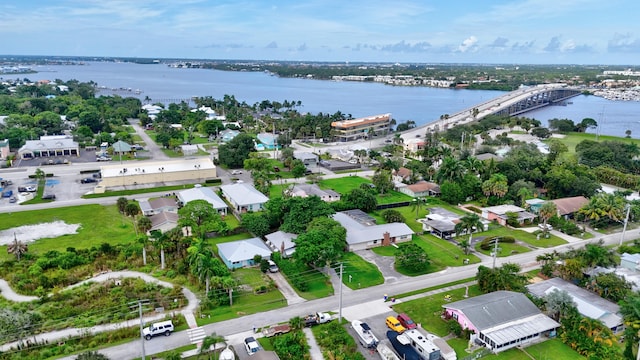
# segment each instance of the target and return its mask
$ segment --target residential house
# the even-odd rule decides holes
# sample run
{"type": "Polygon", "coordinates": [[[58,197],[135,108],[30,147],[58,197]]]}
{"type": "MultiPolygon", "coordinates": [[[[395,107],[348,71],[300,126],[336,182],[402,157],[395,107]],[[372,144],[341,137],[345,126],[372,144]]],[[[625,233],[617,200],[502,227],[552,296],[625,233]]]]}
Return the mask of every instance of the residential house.
{"type": "MultiPolygon", "coordinates": [[[[417,221],[423,224],[423,230],[443,239],[451,239],[455,234],[455,225],[459,222],[462,215],[457,214],[445,209],[437,207],[429,208],[429,212],[424,219],[420,219],[417,221]]],[[[489,221],[485,220],[480,220],[484,225],[483,229],[476,229],[479,231],[487,231],[488,229],[489,221]]]]}
{"type": "Polygon", "coordinates": [[[277,139],[278,139],[277,135],[270,133],[258,133],[257,138],[261,144],[257,144],[256,147],[257,150],[272,149],[276,148],[276,145],[279,149],[280,147],[277,143],[277,139]]]}
{"type": "Polygon", "coordinates": [[[6,160],[10,154],[10,149],[9,140],[7,139],[3,139],[5,140],[0,141],[0,160],[6,160]]]}
{"type": "Polygon", "coordinates": [[[579,313],[586,317],[600,321],[614,332],[618,332],[624,329],[623,321],[623,317],[620,313],[620,309],[619,305],[603,298],[597,294],[577,286],[560,278],[553,278],[527,285],[529,292],[536,297],[541,299],[548,295],[554,291],[566,291],[573,300],[579,313]]]}
{"type": "Polygon", "coordinates": [[[620,259],[620,267],[634,271],[640,271],[640,254],[635,254],[623,253],[620,259]]]}
{"type": "Polygon", "coordinates": [[[575,213],[581,208],[585,205],[589,203],[589,201],[586,197],[582,196],[576,196],[572,197],[562,198],[551,200],[556,206],[557,210],[557,215],[566,219],[572,218],[575,213]]]}
{"type": "Polygon", "coordinates": [[[497,291],[486,294],[442,305],[444,309],[444,317],[448,319],[454,319],[460,324],[462,328],[470,330],[470,341],[482,344],[495,353],[526,344],[541,341],[548,337],[556,336],[556,329],[561,325],[542,313],[524,294],[510,291],[497,291]]]}
{"type": "Polygon", "coordinates": [[[410,181],[412,173],[413,172],[409,169],[404,167],[400,167],[398,170],[394,170],[392,177],[392,180],[399,182],[406,182],[410,181]]]}
{"type": "Polygon", "coordinates": [[[536,215],[528,212],[524,209],[520,207],[513,205],[501,205],[483,208],[482,209],[482,217],[490,221],[497,221],[501,225],[506,226],[508,218],[508,213],[513,213],[517,214],[517,219],[519,224],[523,224],[527,221],[531,222],[535,219],[536,215]]]}
{"type": "Polygon", "coordinates": [[[225,129],[219,133],[219,137],[222,141],[226,143],[230,141],[238,135],[240,134],[240,131],[236,130],[229,129],[225,129]]]}
{"type": "Polygon", "coordinates": [[[182,207],[191,201],[198,200],[202,200],[206,201],[220,214],[224,216],[227,212],[228,207],[226,203],[210,188],[201,186],[202,185],[196,185],[194,188],[186,190],[181,191],[177,193],[178,203],[182,207]]]}
{"type": "Polygon", "coordinates": [[[319,160],[318,155],[315,154],[310,152],[294,152],[294,159],[300,160],[307,166],[313,165],[317,165],[319,160]]]}
{"type": "Polygon", "coordinates": [[[178,221],[179,217],[177,213],[171,212],[162,212],[149,216],[150,221],[151,219],[152,226],[149,232],[150,233],[157,230],[163,233],[170,230],[174,228],[178,225],[178,221]]]}
{"type": "Polygon", "coordinates": [[[112,145],[113,150],[113,154],[116,155],[128,154],[132,152],[133,151],[131,145],[123,141],[119,140],[112,145]]]}
{"type": "Polygon", "coordinates": [[[217,244],[218,249],[218,253],[221,259],[229,269],[233,269],[257,265],[253,260],[256,255],[259,255],[263,258],[269,258],[272,252],[259,237],[248,239],[217,244]]]}
{"type": "Polygon", "coordinates": [[[406,151],[408,151],[413,154],[418,154],[420,157],[419,153],[425,148],[425,141],[420,139],[409,139],[405,141],[404,142],[404,147],[406,151]]]}
{"type": "Polygon", "coordinates": [[[252,186],[252,185],[245,183],[236,183],[232,184],[219,186],[223,195],[231,204],[234,211],[238,213],[243,213],[251,211],[262,211],[264,204],[270,199],[252,186]]]}
{"type": "Polygon", "coordinates": [[[139,205],[142,212],[145,216],[149,216],[157,214],[164,212],[170,212],[177,213],[178,207],[178,203],[175,197],[168,196],[170,197],[162,197],[149,200],[150,199],[143,199],[139,201],[139,205]]]}
{"type": "Polygon", "coordinates": [[[324,190],[319,188],[318,184],[296,184],[290,189],[285,190],[290,196],[297,197],[301,197],[305,198],[311,196],[316,196],[320,197],[323,201],[327,202],[331,202],[340,201],[341,195],[335,191],[328,189],[324,190]]]}
{"type": "Polygon", "coordinates": [[[297,234],[289,233],[281,231],[277,231],[270,234],[265,235],[266,243],[270,248],[272,252],[280,252],[281,256],[285,258],[291,257],[295,250],[296,245],[294,241],[297,237],[297,234]]]}
{"type": "Polygon", "coordinates": [[[398,188],[398,191],[415,198],[419,197],[432,196],[436,196],[440,195],[440,188],[438,184],[431,182],[423,181],[419,181],[419,182],[402,187],[398,188]]]}
{"type": "Polygon", "coordinates": [[[339,222],[346,230],[347,249],[351,251],[367,249],[379,246],[385,246],[410,241],[414,232],[404,223],[390,223],[377,225],[376,220],[367,214],[360,210],[348,210],[350,211],[339,212],[333,215],[333,219],[339,222]]]}
{"type": "Polygon", "coordinates": [[[539,210],[541,207],[546,201],[538,198],[532,198],[534,199],[529,199],[525,200],[525,205],[531,213],[538,214],[539,210]]]}

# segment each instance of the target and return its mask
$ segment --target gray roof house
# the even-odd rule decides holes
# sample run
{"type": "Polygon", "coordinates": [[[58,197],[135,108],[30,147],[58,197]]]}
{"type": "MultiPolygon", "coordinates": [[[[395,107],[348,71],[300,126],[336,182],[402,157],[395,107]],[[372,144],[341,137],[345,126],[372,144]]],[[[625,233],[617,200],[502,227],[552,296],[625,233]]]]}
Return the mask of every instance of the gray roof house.
{"type": "Polygon", "coordinates": [[[178,203],[174,197],[163,197],[157,198],[151,200],[145,199],[139,201],[139,205],[142,212],[146,216],[148,216],[165,212],[177,212],[178,208],[178,203]]]}
{"type": "Polygon", "coordinates": [[[305,198],[314,195],[320,197],[322,201],[329,202],[340,201],[341,195],[335,191],[328,189],[324,190],[319,188],[318,184],[296,184],[290,189],[286,190],[288,194],[292,196],[303,197],[305,198]]]}
{"type": "MultiPolygon", "coordinates": [[[[443,208],[437,207],[429,208],[429,214],[427,214],[425,218],[417,220],[422,224],[423,230],[444,239],[451,239],[455,232],[455,227],[463,215],[457,214],[443,208]]],[[[475,229],[478,231],[488,231],[489,220],[481,219],[480,221],[484,224],[483,229],[475,229]]]]}
{"type": "Polygon", "coordinates": [[[229,269],[233,269],[256,265],[253,260],[255,255],[259,255],[265,258],[269,258],[272,252],[260,238],[252,238],[249,239],[217,244],[218,254],[222,260],[229,269]]]}
{"type": "Polygon", "coordinates": [[[541,341],[547,336],[554,336],[556,329],[561,326],[555,321],[542,313],[524,294],[510,291],[498,291],[442,305],[444,309],[444,317],[448,319],[455,319],[465,329],[473,330],[469,341],[481,343],[495,353],[499,352],[528,343],[541,341]]]}
{"type": "Polygon", "coordinates": [[[178,225],[178,220],[179,218],[177,213],[169,212],[163,212],[149,216],[150,221],[151,219],[152,226],[149,232],[157,230],[163,233],[170,230],[174,228],[178,225]]]}
{"type": "Polygon", "coordinates": [[[120,141],[115,142],[112,146],[114,154],[117,154],[128,153],[132,152],[132,148],[131,145],[123,141],[119,140],[120,141]]]}
{"type": "Polygon", "coordinates": [[[410,241],[414,232],[404,223],[399,223],[375,224],[375,220],[360,210],[352,210],[347,212],[339,212],[333,215],[333,219],[339,222],[346,230],[346,238],[348,250],[350,251],[367,249],[379,246],[383,246],[410,241]]]}
{"type": "Polygon", "coordinates": [[[291,256],[295,251],[295,247],[296,245],[294,241],[297,237],[297,234],[289,233],[281,231],[277,231],[270,234],[265,235],[266,243],[273,252],[280,252],[283,258],[287,258],[291,256]]]}
{"type": "Polygon", "coordinates": [[[179,204],[182,206],[193,200],[204,200],[210,203],[214,209],[215,209],[222,215],[226,215],[228,207],[226,203],[210,188],[196,185],[194,188],[178,192],[177,195],[179,204]]]}
{"type": "Polygon", "coordinates": [[[528,285],[527,286],[530,293],[539,298],[543,298],[555,290],[562,291],[566,291],[572,298],[577,308],[578,312],[584,316],[600,321],[613,331],[617,332],[624,329],[623,318],[619,313],[620,309],[618,305],[603,298],[592,292],[577,286],[560,278],[552,278],[543,281],[528,285]]]}
{"type": "Polygon", "coordinates": [[[263,206],[269,199],[269,198],[257,190],[251,185],[246,183],[236,183],[234,184],[224,185],[220,186],[223,195],[231,204],[234,210],[239,213],[243,213],[251,211],[259,211],[263,210],[263,206]]]}

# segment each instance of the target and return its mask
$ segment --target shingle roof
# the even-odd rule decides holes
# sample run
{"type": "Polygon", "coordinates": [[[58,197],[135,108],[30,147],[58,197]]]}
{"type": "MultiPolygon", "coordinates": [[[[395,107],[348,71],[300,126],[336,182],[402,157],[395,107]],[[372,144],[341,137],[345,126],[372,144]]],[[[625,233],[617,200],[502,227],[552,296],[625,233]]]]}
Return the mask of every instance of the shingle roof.
{"type": "Polygon", "coordinates": [[[440,190],[439,185],[431,182],[421,181],[418,182],[407,186],[407,188],[411,190],[412,192],[417,193],[428,191],[430,191],[439,192],[440,190]]]}
{"type": "Polygon", "coordinates": [[[175,198],[173,197],[161,197],[163,198],[159,198],[153,199],[148,201],[151,208],[152,209],[159,209],[165,207],[177,207],[177,203],[175,198]]]}
{"type": "Polygon", "coordinates": [[[579,210],[583,206],[590,202],[586,197],[582,196],[577,196],[575,197],[570,197],[551,200],[556,206],[558,211],[558,215],[565,215],[572,214],[579,210]]]}
{"type": "Polygon", "coordinates": [[[219,254],[231,262],[244,261],[252,259],[256,255],[260,255],[264,258],[268,258],[272,252],[260,238],[253,238],[249,239],[230,242],[217,244],[219,254]]]}
{"type": "Polygon", "coordinates": [[[348,215],[342,212],[339,212],[333,215],[333,219],[339,222],[346,230],[346,239],[347,243],[352,245],[382,239],[384,238],[384,234],[388,232],[391,238],[414,234],[414,233],[405,223],[392,223],[366,226],[360,223],[348,215]]]}
{"type": "Polygon", "coordinates": [[[172,223],[177,224],[178,220],[179,219],[178,214],[169,212],[161,212],[163,213],[156,214],[149,217],[151,221],[152,225],[152,229],[155,229],[166,223],[172,223]]]}

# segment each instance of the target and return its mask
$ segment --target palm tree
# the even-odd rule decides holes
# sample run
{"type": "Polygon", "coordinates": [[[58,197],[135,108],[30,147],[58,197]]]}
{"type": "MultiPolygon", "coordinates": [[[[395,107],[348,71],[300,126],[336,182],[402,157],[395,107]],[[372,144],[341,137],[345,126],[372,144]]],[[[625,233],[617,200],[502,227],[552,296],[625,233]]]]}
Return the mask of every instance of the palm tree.
{"type": "Polygon", "coordinates": [[[154,246],[160,249],[161,269],[165,269],[165,246],[168,244],[169,240],[167,233],[163,233],[159,230],[154,230],[150,232],[150,236],[153,240],[154,246]]]}
{"type": "Polygon", "coordinates": [[[508,181],[505,175],[498,173],[491,175],[491,177],[487,180],[482,183],[482,191],[487,197],[492,195],[496,196],[500,198],[504,197],[508,191],[508,181]]]}
{"type": "Polygon", "coordinates": [[[547,226],[547,221],[552,217],[556,215],[557,215],[557,206],[552,202],[548,201],[544,203],[543,203],[538,212],[540,217],[543,221],[543,228],[546,232],[547,226]]]}
{"type": "Polygon", "coordinates": [[[208,353],[213,350],[211,349],[212,345],[214,347],[213,352],[214,350],[214,359],[217,358],[219,353],[215,351],[215,345],[219,343],[224,343],[226,339],[222,336],[218,335],[215,332],[210,335],[202,339],[202,343],[199,354],[200,355],[208,353]]]}
{"type": "Polygon", "coordinates": [[[188,262],[191,269],[191,273],[197,277],[200,281],[204,280],[206,293],[208,295],[210,288],[210,278],[215,275],[212,265],[212,262],[215,256],[209,244],[205,240],[195,239],[192,246],[187,249],[188,255],[188,262]]]}
{"type": "Polygon", "coordinates": [[[17,261],[20,261],[23,254],[27,252],[28,248],[27,244],[22,242],[22,241],[17,240],[15,233],[14,234],[14,241],[8,244],[7,245],[7,253],[12,254],[17,257],[17,261]]]}
{"type": "Polygon", "coordinates": [[[124,221],[125,209],[129,202],[127,198],[123,197],[119,197],[117,200],[116,204],[119,212],[123,215],[122,220],[122,224],[124,227],[124,221]]]}
{"type": "Polygon", "coordinates": [[[484,162],[480,161],[476,157],[470,156],[464,160],[464,165],[466,169],[470,172],[477,174],[481,173],[484,167],[484,162]]]}
{"type": "Polygon", "coordinates": [[[458,182],[464,177],[465,169],[461,162],[454,158],[449,156],[444,159],[437,172],[435,178],[438,183],[441,183],[445,181],[458,182]]]}
{"type": "Polygon", "coordinates": [[[419,215],[419,211],[427,204],[428,200],[427,198],[423,197],[417,197],[419,198],[414,198],[412,202],[412,209],[415,209],[416,213],[416,219],[417,219],[419,215]]]}
{"type": "Polygon", "coordinates": [[[139,219],[137,223],[137,227],[141,234],[143,234],[143,236],[139,239],[142,239],[141,242],[143,246],[142,251],[143,249],[143,264],[145,265],[147,264],[146,249],[146,245],[148,238],[146,234],[151,229],[153,225],[151,221],[148,217],[144,216],[139,219]]]}
{"type": "Polygon", "coordinates": [[[141,211],[139,206],[136,202],[132,202],[127,204],[124,210],[125,215],[132,218],[133,226],[134,227],[136,234],[136,238],[138,234],[138,228],[136,225],[136,217],[141,211]]]}
{"type": "Polygon", "coordinates": [[[470,249],[471,245],[468,240],[465,239],[461,241],[458,244],[462,249],[465,255],[467,255],[470,253],[470,249]]]}
{"type": "Polygon", "coordinates": [[[525,187],[521,187],[518,191],[516,195],[520,198],[521,202],[521,206],[525,207],[526,202],[525,202],[529,197],[530,199],[533,195],[532,191],[529,188],[525,187]]]}
{"type": "Polygon", "coordinates": [[[465,232],[469,234],[468,245],[465,249],[465,254],[468,255],[469,248],[472,242],[472,234],[474,230],[481,231],[480,229],[483,229],[484,225],[478,215],[474,213],[468,213],[467,215],[463,216],[455,226],[454,229],[456,233],[456,237],[465,232]]]}

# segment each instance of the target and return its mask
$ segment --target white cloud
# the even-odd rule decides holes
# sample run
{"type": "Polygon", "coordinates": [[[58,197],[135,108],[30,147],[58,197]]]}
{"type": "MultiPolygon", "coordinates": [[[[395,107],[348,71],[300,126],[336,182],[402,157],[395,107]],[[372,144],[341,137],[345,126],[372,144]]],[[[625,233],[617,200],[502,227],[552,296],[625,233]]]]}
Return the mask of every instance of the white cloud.
{"type": "Polygon", "coordinates": [[[478,40],[475,36],[471,36],[466,39],[458,46],[457,51],[462,53],[469,52],[473,52],[477,50],[478,48],[478,40]]]}

